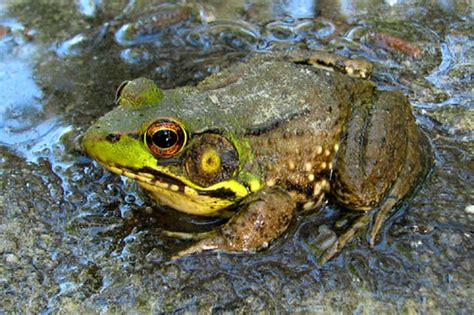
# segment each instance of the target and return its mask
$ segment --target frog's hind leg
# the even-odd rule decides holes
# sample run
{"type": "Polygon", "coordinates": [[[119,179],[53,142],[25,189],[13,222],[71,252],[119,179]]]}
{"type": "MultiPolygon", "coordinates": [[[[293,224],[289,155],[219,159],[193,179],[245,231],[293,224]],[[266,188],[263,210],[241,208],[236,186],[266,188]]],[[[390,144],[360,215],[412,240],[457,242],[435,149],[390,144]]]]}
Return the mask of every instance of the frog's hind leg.
{"type": "MultiPolygon", "coordinates": [[[[350,227],[344,231],[330,247],[323,252],[319,259],[320,259],[321,264],[324,264],[340,251],[354,236],[358,231],[367,227],[372,220],[372,223],[369,234],[369,246],[374,247],[376,238],[379,233],[385,219],[400,200],[409,192],[409,188],[412,185],[407,186],[405,181],[397,180],[394,185],[380,206],[371,211],[364,212],[356,219],[352,223],[350,227]]],[[[426,178],[421,167],[424,167],[424,171],[428,170],[427,163],[429,163],[429,159],[418,156],[421,152],[417,149],[412,149],[408,148],[408,156],[420,158],[425,163],[421,164],[415,163],[416,160],[412,159],[408,159],[405,167],[401,170],[400,178],[405,178],[411,174],[419,174],[416,176],[411,176],[410,181],[415,181],[426,178]],[[419,176],[421,173],[424,176],[419,176]]],[[[426,139],[421,141],[422,147],[427,145],[426,139]]]]}
{"type": "Polygon", "coordinates": [[[424,178],[424,171],[428,168],[425,162],[429,146],[426,139],[417,127],[409,104],[400,92],[380,92],[373,103],[359,105],[354,107],[351,118],[348,124],[346,141],[341,147],[335,169],[332,193],[338,203],[351,210],[364,211],[351,225],[321,257],[322,262],[327,261],[342,249],[349,240],[360,230],[368,226],[372,217],[374,218],[369,237],[369,243],[372,247],[385,218],[399,201],[407,195],[416,185],[419,180],[424,178]]]}
{"type": "Polygon", "coordinates": [[[295,213],[296,203],[287,192],[277,188],[264,188],[246,199],[241,206],[241,210],[236,214],[225,224],[196,243],[175,254],[171,259],[176,259],[194,253],[209,250],[232,252],[255,251],[267,247],[270,242],[280,236],[288,227],[295,213]]]}
{"type": "Polygon", "coordinates": [[[415,189],[412,188],[414,187],[426,178],[430,168],[431,160],[431,155],[430,146],[425,135],[418,130],[413,128],[408,130],[408,135],[409,143],[407,147],[405,163],[400,172],[398,179],[394,184],[389,193],[384,199],[378,210],[375,214],[369,237],[369,243],[371,247],[373,247],[379,231],[385,218],[400,200],[403,197],[415,189]]]}

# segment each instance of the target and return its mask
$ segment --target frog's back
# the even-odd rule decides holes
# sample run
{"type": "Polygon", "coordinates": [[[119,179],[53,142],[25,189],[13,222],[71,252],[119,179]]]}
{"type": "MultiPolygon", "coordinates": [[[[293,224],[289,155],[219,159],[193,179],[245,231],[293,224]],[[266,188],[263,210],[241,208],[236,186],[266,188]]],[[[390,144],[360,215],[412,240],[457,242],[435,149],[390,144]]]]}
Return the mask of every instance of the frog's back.
{"type": "Polygon", "coordinates": [[[180,101],[172,100],[174,111],[180,115],[182,119],[190,123],[190,127],[222,128],[224,126],[234,132],[241,131],[248,133],[265,131],[283,123],[296,120],[305,124],[304,130],[313,129],[329,128],[346,117],[350,103],[350,93],[343,93],[354,89],[352,80],[342,75],[315,68],[309,65],[290,62],[282,60],[263,60],[256,58],[248,62],[239,64],[207,79],[195,89],[183,88],[173,97],[178,97],[180,101]]]}
{"type": "Polygon", "coordinates": [[[199,86],[203,96],[201,106],[212,106],[215,115],[210,121],[222,126],[243,131],[252,144],[255,157],[254,163],[247,165],[248,171],[260,173],[268,186],[279,185],[293,194],[306,207],[313,207],[320,203],[329,189],[329,180],[333,162],[353,106],[357,106],[363,95],[372,93],[374,87],[365,81],[353,79],[339,73],[315,68],[309,65],[277,60],[273,61],[255,59],[250,62],[241,64],[209,79],[199,86]]]}

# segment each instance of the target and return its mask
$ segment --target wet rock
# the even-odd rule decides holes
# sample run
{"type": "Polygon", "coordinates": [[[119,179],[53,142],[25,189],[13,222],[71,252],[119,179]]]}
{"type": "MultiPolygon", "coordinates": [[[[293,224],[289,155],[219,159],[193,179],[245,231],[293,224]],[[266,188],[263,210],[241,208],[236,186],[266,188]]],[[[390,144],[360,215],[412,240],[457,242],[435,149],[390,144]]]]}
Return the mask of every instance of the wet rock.
{"type": "Polygon", "coordinates": [[[469,214],[474,214],[474,205],[468,205],[467,207],[466,205],[465,212],[469,214]]]}
{"type": "Polygon", "coordinates": [[[444,130],[451,134],[460,134],[470,133],[474,132],[474,109],[458,106],[447,106],[432,110],[426,110],[425,113],[429,116],[435,119],[442,124],[444,130]]]}
{"type": "Polygon", "coordinates": [[[5,261],[10,264],[15,264],[19,263],[19,258],[14,254],[6,254],[5,257],[5,261]]]}

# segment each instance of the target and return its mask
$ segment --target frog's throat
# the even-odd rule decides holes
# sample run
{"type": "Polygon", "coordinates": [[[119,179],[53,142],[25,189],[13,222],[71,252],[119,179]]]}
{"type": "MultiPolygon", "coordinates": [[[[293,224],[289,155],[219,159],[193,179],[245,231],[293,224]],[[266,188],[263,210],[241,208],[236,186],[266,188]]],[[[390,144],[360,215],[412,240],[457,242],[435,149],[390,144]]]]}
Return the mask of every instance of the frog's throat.
{"type": "Polygon", "coordinates": [[[113,165],[109,165],[100,163],[112,172],[137,180],[140,185],[151,193],[154,198],[161,204],[185,213],[197,215],[214,215],[219,211],[231,206],[249,194],[249,190],[241,183],[233,179],[221,182],[208,187],[201,187],[191,183],[186,183],[181,179],[148,167],[140,170],[133,170],[113,165]]]}

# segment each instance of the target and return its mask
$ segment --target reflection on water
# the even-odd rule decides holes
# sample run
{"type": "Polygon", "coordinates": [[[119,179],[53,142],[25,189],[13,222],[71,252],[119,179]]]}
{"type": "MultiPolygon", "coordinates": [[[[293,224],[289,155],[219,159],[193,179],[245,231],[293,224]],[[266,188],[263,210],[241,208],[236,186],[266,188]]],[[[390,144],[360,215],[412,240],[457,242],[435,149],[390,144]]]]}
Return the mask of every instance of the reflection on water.
{"type": "MultiPolygon", "coordinates": [[[[0,88],[2,92],[2,101],[0,105],[0,111],[1,115],[0,126],[2,132],[19,133],[32,127],[42,114],[42,107],[41,103],[42,93],[33,78],[32,66],[27,61],[16,56],[10,53],[5,53],[5,58],[0,63],[0,88]]],[[[15,143],[16,139],[7,139],[2,136],[0,141],[5,142],[10,144],[15,143]]]]}
{"type": "Polygon", "coordinates": [[[24,26],[12,19],[0,20],[0,25],[7,29],[7,34],[0,39],[0,53],[3,57],[0,61],[0,88],[2,101],[0,105],[0,143],[5,145],[24,155],[29,160],[35,160],[38,152],[50,149],[54,143],[57,143],[61,135],[68,130],[60,123],[59,118],[46,113],[43,107],[44,95],[36,81],[34,71],[37,59],[44,53],[38,45],[28,40],[28,32],[24,26]]]}
{"type": "Polygon", "coordinates": [[[4,57],[0,61],[0,89],[2,92],[2,101],[0,104],[1,119],[0,124],[2,135],[1,140],[3,143],[12,144],[28,140],[28,137],[22,138],[21,132],[29,129],[35,125],[35,123],[43,119],[38,117],[42,115],[42,108],[41,99],[43,95],[41,90],[36,83],[33,77],[33,70],[34,60],[37,55],[37,47],[33,44],[29,44],[20,36],[14,35],[24,31],[24,28],[18,23],[9,19],[8,21],[2,21],[1,25],[6,28],[7,34],[0,38],[0,54],[4,57]]]}
{"type": "Polygon", "coordinates": [[[77,6],[79,11],[86,16],[91,17],[92,17],[96,14],[98,9],[101,5],[102,4],[102,0],[77,0],[77,6]]]}
{"type": "Polygon", "coordinates": [[[296,19],[301,18],[312,18],[317,15],[316,8],[316,2],[318,1],[312,0],[277,0],[279,1],[274,1],[273,6],[273,11],[275,12],[274,16],[289,16],[296,19]]]}

